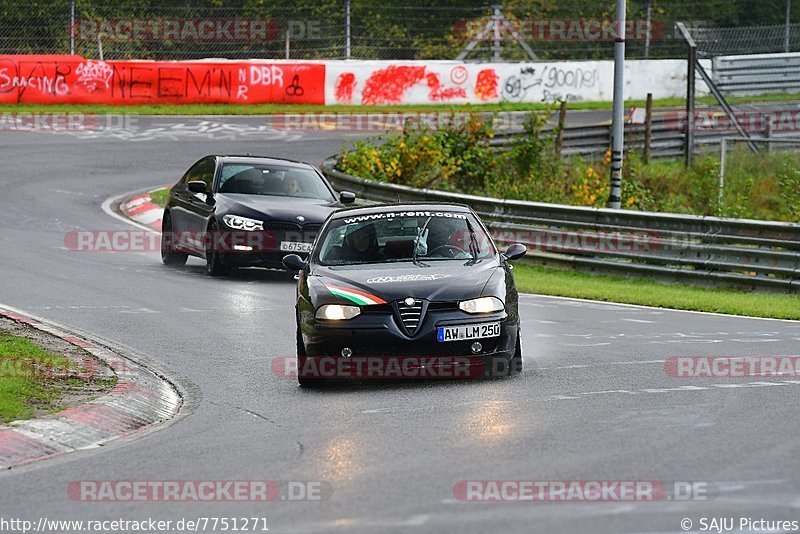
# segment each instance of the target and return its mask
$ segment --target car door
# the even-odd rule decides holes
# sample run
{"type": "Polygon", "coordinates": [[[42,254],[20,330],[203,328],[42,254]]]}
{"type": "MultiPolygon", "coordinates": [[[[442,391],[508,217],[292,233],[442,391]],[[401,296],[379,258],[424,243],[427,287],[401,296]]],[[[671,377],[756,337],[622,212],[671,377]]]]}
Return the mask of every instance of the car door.
{"type": "MultiPolygon", "coordinates": [[[[216,160],[211,156],[200,161],[193,175],[189,181],[200,181],[206,184],[206,193],[193,193],[187,189],[188,194],[187,198],[186,223],[187,231],[194,236],[202,236],[206,229],[209,216],[213,213],[214,205],[213,183],[216,167],[216,160]]],[[[197,238],[193,242],[200,251],[203,247],[201,239],[197,238]]]]}
{"type": "Polygon", "coordinates": [[[192,194],[188,189],[188,182],[195,180],[198,176],[198,172],[206,158],[204,158],[191,166],[184,174],[174,189],[173,196],[173,201],[170,206],[173,229],[177,232],[183,232],[187,231],[187,213],[190,207],[192,194]]]}
{"type": "Polygon", "coordinates": [[[194,164],[185,175],[174,195],[175,201],[173,208],[173,222],[176,231],[180,232],[184,238],[181,242],[194,250],[201,251],[203,247],[202,242],[202,236],[206,229],[206,221],[213,209],[213,195],[212,191],[213,181],[216,165],[215,157],[206,157],[194,164]],[[196,193],[189,190],[188,183],[193,181],[200,181],[206,183],[206,193],[196,193]]]}

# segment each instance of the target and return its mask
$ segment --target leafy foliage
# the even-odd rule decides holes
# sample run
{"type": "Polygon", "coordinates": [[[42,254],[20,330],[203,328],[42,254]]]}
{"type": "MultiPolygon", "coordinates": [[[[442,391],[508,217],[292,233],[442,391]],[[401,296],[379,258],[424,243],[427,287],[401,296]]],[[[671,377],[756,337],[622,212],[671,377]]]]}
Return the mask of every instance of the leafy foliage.
{"type": "MultiPolygon", "coordinates": [[[[543,130],[550,114],[544,111],[531,113],[525,122],[524,130],[509,147],[499,151],[490,146],[495,134],[491,121],[475,114],[452,116],[437,127],[422,124],[406,125],[402,132],[377,140],[358,141],[349,151],[344,148],[336,167],[346,173],[386,182],[508,199],[526,200],[584,206],[605,207],[609,193],[610,159],[558,158],[552,132],[543,130]]],[[[720,163],[717,155],[698,157],[691,169],[685,169],[682,161],[655,161],[646,166],[636,153],[628,150],[623,168],[622,205],[627,209],[800,222],[800,155],[763,153],[756,156],[744,151],[734,151],[729,154],[724,187],[721,197],[719,190],[720,163]]]]}

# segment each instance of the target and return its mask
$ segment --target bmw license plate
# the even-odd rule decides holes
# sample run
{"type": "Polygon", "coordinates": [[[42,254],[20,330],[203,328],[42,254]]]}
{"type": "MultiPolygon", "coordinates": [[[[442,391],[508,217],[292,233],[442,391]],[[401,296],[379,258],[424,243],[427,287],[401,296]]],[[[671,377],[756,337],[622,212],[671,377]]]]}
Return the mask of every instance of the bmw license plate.
{"type": "Polygon", "coordinates": [[[442,327],[437,328],[437,340],[441,342],[465,340],[496,337],[500,336],[500,323],[486,323],[484,324],[465,325],[442,327]]]}
{"type": "Polygon", "coordinates": [[[280,244],[280,250],[288,252],[300,252],[307,253],[311,251],[312,243],[300,242],[296,242],[282,241],[280,244]]]}

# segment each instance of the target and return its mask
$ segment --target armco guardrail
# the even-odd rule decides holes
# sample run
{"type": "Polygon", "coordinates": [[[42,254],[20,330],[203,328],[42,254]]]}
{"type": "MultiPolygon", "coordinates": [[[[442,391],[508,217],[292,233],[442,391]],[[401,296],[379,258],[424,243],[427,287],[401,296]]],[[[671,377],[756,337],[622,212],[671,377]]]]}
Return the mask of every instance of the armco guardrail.
{"type": "Polygon", "coordinates": [[[800,93],[800,53],[786,53],[784,54],[761,54],[717,57],[713,59],[713,80],[721,91],[730,95],[750,95],[770,93],[800,93]]]}
{"type": "MultiPolygon", "coordinates": [[[[564,130],[562,154],[566,156],[580,156],[590,158],[602,158],[610,147],[611,141],[611,125],[599,125],[571,126],[567,125],[564,130]]],[[[660,115],[654,117],[651,128],[651,158],[673,158],[683,156],[685,148],[685,134],[681,112],[675,112],[668,116],[660,115]]],[[[706,152],[719,150],[722,138],[731,135],[730,131],[709,129],[705,131],[699,128],[695,131],[695,151],[706,152]]],[[[645,126],[637,124],[625,124],[625,151],[642,151],[645,143],[645,126]]],[[[499,150],[505,150],[516,141],[520,131],[500,131],[490,143],[499,150]]],[[[770,137],[769,132],[749,131],[751,138],[756,141],[770,137]]],[[[788,131],[778,134],[772,132],[771,137],[796,136],[798,132],[788,131]]],[[[549,126],[542,131],[547,134],[552,132],[552,127],[549,126]]]]}
{"type": "Polygon", "coordinates": [[[454,202],[470,205],[485,221],[499,245],[521,242],[529,246],[528,258],[538,263],[571,267],[576,269],[692,282],[704,285],[724,285],[750,289],[765,289],[788,292],[800,292],[800,224],[568,206],[522,201],[497,199],[403,186],[364,179],[336,171],[332,157],[323,163],[323,171],[337,189],[352,191],[363,198],[386,203],[416,201],[454,202]]]}

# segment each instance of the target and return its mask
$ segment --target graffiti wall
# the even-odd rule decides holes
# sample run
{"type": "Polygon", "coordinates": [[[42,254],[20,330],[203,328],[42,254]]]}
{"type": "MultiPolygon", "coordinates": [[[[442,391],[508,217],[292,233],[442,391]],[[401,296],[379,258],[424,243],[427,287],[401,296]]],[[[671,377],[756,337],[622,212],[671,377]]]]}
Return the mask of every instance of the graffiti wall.
{"type": "MultiPolygon", "coordinates": [[[[327,62],[325,95],[327,104],[361,104],[365,105],[404,104],[516,102],[569,101],[611,101],[613,94],[613,61],[606,61],[470,64],[438,62],[327,62]]],[[[644,99],[649,91],[657,98],[679,97],[685,94],[686,62],[679,60],[626,61],[626,99],[644,99]]],[[[697,88],[699,95],[707,91],[705,85],[699,80],[697,88]]]]}
{"type": "Polygon", "coordinates": [[[95,103],[119,105],[173,103],[285,103],[324,104],[325,65],[315,63],[207,61],[187,62],[120,61],[101,61],[87,60],[77,56],[0,56],[0,103],[28,103],[35,104],[70,103],[95,103]]]}
{"type": "MultiPolygon", "coordinates": [[[[396,104],[470,103],[565,101],[610,101],[613,93],[613,61],[472,64],[449,61],[414,62],[342,61],[309,62],[273,61],[194,61],[172,62],[136,61],[98,61],[75,56],[43,56],[0,56],[0,103],[22,103],[41,104],[64,103],[137,104],[181,103],[275,103],[381,105],[396,104]]],[[[644,99],[649,91],[657,98],[680,97],[685,94],[686,62],[678,60],[626,61],[626,99],[644,99]]],[[[698,79],[698,93],[703,94],[708,88],[698,79]]]]}

